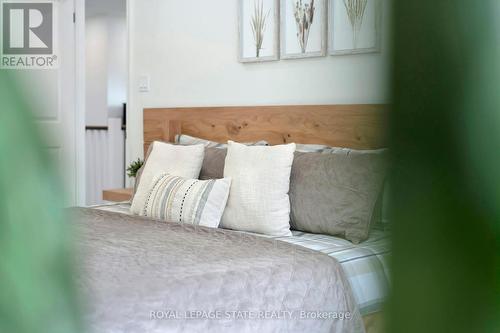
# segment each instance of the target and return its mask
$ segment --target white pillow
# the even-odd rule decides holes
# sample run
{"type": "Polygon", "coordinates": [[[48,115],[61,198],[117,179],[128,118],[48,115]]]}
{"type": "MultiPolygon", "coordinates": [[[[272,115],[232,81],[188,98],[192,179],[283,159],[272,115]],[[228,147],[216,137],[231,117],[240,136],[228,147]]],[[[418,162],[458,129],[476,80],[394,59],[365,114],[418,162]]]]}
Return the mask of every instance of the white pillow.
{"type": "Polygon", "coordinates": [[[174,176],[164,173],[156,176],[150,186],[145,203],[141,210],[140,215],[171,222],[194,224],[209,227],[218,228],[227,200],[231,183],[231,179],[227,178],[216,180],[208,180],[188,179],[174,176]]]}
{"type": "Polygon", "coordinates": [[[167,173],[176,176],[191,179],[198,178],[201,168],[204,156],[204,145],[178,146],[161,142],[153,142],[151,151],[145,163],[136,192],[132,200],[131,211],[134,214],[139,214],[142,208],[144,207],[147,194],[154,177],[161,173],[167,173]]]}
{"type": "Polygon", "coordinates": [[[249,146],[229,141],[227,154],[225,162],[224,177],[232,178],[232,183],[228,203],[221,222],[222,227],[235,230],[253,232],[275,236],[290,236],[290,203],[288,194],[290,182],[290,176],[296,145],[292,144],[275,146],[249,146]]]}

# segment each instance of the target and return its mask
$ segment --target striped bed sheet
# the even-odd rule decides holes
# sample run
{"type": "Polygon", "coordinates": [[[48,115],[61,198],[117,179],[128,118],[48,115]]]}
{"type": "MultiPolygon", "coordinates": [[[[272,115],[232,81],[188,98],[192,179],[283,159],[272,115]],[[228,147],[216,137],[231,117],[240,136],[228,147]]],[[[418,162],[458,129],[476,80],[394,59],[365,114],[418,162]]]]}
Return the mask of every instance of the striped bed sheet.
{"type": "MultiPolygon", "coordinates": [[[[272,238],[304,247],[327,254],[340,262],[349,281],[356,301],[363,316],[381,311],[390,286],[388,262],[390,255],[389,233],[376,227],[371,230],[369,240],[356,245],[342,238],[326,235],[292,231],[292,236],[272,238]]],[[[117,203],[95,206],[91,208],[130,215],[130,203],[117,203]]]]}

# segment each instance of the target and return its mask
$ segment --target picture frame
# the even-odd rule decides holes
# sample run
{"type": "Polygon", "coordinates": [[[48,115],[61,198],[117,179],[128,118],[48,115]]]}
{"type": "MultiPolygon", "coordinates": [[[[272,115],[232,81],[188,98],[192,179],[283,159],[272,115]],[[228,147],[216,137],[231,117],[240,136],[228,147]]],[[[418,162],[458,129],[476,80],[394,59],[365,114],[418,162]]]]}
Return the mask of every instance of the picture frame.
{"type": "Polygon", "coordinates": [[[330,0],[328,14],[329,18],[328,41],[330,55],[345,55],[371,53],[376,53],[381,51],[381,45],[382,13],[383,5],[382,0],[330,0]],[[359,10],[352,10],[357,7],[359,10]]]}
{"type": "Polygon", "coordinates": [[[242,63],[258,62],[275,61],[279,60],[279,0],[238,0],[238,59],[242,63]]]}
{"type": "Polygon", "coordinates": [[[327,56],[327,36],[328,14],[328,0],[280,0],[280,49],[281,59],[295,59],[327,56]],[[311,4],[314,8],[311,16],[311,4]]]}

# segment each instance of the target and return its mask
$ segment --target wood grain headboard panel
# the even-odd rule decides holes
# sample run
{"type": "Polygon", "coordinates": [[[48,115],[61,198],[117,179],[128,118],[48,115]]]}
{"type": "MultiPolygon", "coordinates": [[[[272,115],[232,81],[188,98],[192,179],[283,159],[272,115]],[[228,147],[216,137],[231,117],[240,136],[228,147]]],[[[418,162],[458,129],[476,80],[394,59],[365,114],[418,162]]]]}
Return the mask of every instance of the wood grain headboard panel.
{"type": "Polygon", "coordinates": [[[144,109],[144,143],[145,153],[151,143],[156,140],[173,142],[176,134],[185,134],[219,142],[225,142],[231,140],[242,142],[265,140],[272,144],[280,144],[293,142],[307,144],[323,144],[333,146],[360,149],[372,149],[384,147],[385,139],[386,105],[364,105],[357,105],[262,106],[240,107],[200,107],[178,108],[160,108],[144,109]]]}

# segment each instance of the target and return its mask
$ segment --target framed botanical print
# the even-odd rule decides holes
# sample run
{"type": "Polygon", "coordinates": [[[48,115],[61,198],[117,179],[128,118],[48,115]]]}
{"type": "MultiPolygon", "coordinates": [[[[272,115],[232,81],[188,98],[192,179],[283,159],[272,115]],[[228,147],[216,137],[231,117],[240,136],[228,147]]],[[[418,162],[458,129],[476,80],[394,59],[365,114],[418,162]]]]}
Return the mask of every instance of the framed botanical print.
{"type": "Polygon", "coordinates": [[[381,24],[382,4],[382,0],[330,0],[329,17],[330,17],[329,28],[329,54],[334,55],[368,53],[380,51],[381,37],[381,24]]]}
{"type": "Polygon", "coordinates": [[[239,62],[257,62],[279,60],[279,0],[239,0],[238,8],[239,14],[239,62]]]}
{"type": "Polygon", "coordinates": [[[281,0],[280,5],[280,33],[281,59],[290,59],[325,56],[326,54],[327,36],[327,14],[328,0],[281,0]]]}

